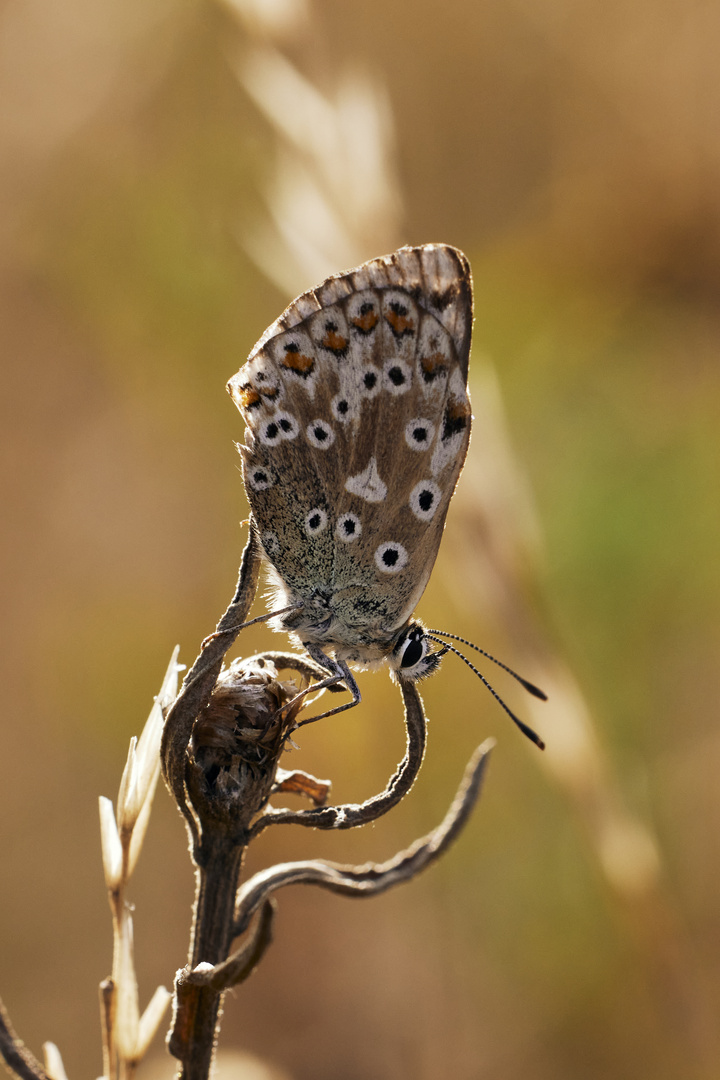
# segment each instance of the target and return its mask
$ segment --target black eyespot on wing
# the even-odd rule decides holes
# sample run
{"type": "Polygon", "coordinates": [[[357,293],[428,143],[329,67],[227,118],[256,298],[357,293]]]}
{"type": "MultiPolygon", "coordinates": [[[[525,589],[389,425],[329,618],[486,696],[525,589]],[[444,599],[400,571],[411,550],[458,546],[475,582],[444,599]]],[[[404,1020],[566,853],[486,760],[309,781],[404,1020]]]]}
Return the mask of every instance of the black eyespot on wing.
{"type": "Polygon", "coordinates": [[[377,383],[377,373],[370,371],[366,371],[363,378],[363,384],[367,390],[373,390],[377,383]]]}
{"type": "Polygon", "coordinates": [[[375,554],[375,564],[382,573],[396,573],[404,568],[407,564],[409,556],[402,543],[399,543],[395,540],[391,540],[381,543],[375,554]]]}
{"type": "Polygon", "coordinates": [[[433,492],[428,489],[425,489],[419,493],[418,502],[420,509],[424,512],[428,512],[432,507],[435,500],[435,496],[433,492]]]}
{"type": "Polygon", "coordinates": [[[306,427],[306,436],[311,445],[322,450],[327,450],[335,442],[335,434],[333,429],[324,419],[315,419],[306,427]]]}
{"type": "Polygon", "coordinates": [[[402,369],[398,366],[389,367],[387,374],[390,381],[396,386],[400,386],[404,384],[406,380],[406,376],[402,369]]]}
{"type": "Polygon", "coordinates": [[[382,573],[392,574],[402,571],[407,564],[409,557],[406,549],[398,542],[394,541],[390,541],[382,544],[376,549],[374,558],[376,566],[382,573]]]}
{"type": "Polygon", "coordinates": [[[348,400],[342,399],[337,402],[336,407],[337,412],[342,415],[346,415],[349,409],[349,405],[348,400]]]}
{"type": "Polygon", "coordinates": [[[319,506],[311,509],[305,516],[305,527],[306,531],[309,536],[314,536],[323,531],[326,527],[328,523],[328,518],[326,510],[319,506]]]}
{"type": "Polygon", "coordinates": [[[263,467],[254,467],[249,470],[248,475],[248,484],[251,490],[259,492],[266,490],[273,485],[273,478],[269,471],[263,467]]]}
{"type": "Polygon", "coordinates": [[[437,511],[442,495],[442,489],[433,481],[429,479],[418,482],[410,493],[409,502],[410,509],[418,520],[425,522],[431,521],[437,511]]]}
{"type": "Polygon", "coordinates": [[[336,534],[340,540],[346,543],[351,543],[357,540],[361,534],[362,528],[360,519],[354,513],[346,513],[339,518],[336,525],[336,534]]]}

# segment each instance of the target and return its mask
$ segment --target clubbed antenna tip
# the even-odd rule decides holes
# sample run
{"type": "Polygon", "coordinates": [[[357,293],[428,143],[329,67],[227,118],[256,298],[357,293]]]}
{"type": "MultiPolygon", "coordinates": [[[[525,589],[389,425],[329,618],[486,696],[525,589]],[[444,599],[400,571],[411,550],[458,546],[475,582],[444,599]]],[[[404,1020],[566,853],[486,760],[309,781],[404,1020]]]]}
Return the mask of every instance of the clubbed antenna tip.
{"type": "Polygon", "coordinates": [[[527,680],[517,675],[518,680],[525,689],[531,694],[537,698],[544,701],[548,701],[548,695],[542,690],[527,680]]]}

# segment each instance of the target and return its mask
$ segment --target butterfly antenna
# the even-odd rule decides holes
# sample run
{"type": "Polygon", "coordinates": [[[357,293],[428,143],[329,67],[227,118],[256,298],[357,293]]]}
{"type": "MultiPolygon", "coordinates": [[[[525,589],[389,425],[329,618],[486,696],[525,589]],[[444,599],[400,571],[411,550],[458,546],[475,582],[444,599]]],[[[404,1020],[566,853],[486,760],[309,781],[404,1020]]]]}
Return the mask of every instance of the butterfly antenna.
{"type": "Polygon", "coordinates": [[[548,700],[546,693],[532,683],[521,676],[507,665],[500,661],[488,652],[480,648],[472,642],[457,635],[441,630],[432,629],[427,631],[428,634],[442,635],[442,637],[447,637],[460,642],[470,647],[490,660],[509,674],[515,679],[530,693],[534,696],[544,701],[548,700]]]}
{"type": "Polygon", "coordinates": [[[521,731],[527,737],[541,750],[545,750],[545,744],[535,731],[516,716],[483,675],[458,649],[439,638],[433,636],[433,631],[426,631],[426,636],[461,658],[476,675],[521,731]]]}

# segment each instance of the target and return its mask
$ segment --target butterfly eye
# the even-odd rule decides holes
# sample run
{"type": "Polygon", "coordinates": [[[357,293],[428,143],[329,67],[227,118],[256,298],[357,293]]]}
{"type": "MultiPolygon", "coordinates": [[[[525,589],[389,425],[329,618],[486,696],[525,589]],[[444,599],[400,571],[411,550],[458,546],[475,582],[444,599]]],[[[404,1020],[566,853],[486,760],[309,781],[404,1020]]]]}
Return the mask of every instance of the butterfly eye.
{"type": "Polygon", "coordinates": [[[412,632],[408,639],[403,650],[400,665],[401,669],[411,668],[415,666],[423,657],[427,647],[424,636],[412,632]]]}
{"type": "Polygon", "coordinates": [[[420,624],[415,623],[408,627],[400,637],[394,648],[390,666],[405,678],[414,681],[420,681],[435,671],[439,665],[442,651],[430,652],[429,638],[420,624]]]}

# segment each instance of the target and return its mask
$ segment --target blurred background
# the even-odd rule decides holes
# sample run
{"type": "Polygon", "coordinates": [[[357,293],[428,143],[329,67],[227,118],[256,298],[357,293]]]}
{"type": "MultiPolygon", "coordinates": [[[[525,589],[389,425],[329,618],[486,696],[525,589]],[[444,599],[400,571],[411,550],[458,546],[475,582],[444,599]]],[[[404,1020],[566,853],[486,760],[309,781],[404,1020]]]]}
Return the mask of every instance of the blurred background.
{"type": "MultiPolygon", "coordinates": [[[[129,737],[141,728],[176,641],[187,664],[233,594],[247,513],[233,444],[244,429],[223,385],[294,294],[351,265],[406,243],[451,242],[466,251],[474,271],[477,315],[470,375],[476,421],[471,449],[420,617],[486,647],[548,690],[550,702],[537,706],[495,669],[486,672],[505,699],[548,741],[545,756],[523,739],[469,671],[452,656],[422,689],[431,728],[420,781],[399,809],[369,829],[337,835],[268,830],[253,850],[250,870],[287,858],[384,859],[441,821],[474,746],[491,733],[498,738],[481,805],[447,858],[409,886],[365,903],[297,887],[281,894],[275,944],[254,977],[226,1000],[223,1046],[256,1054],[292,1080],[708,1078],[720,1075],[720,732],[718,728],[720,391],[720,8],[700,0],[401,2],[120,0],[6,0],[0,11],[0,300],[3,330],[2,777],[0,784],[0,990],[19,1034],[37,1054],[46,1038],[59,1043],[70,1078],[101,1073],[97,984],[110,970],[110,925],[100,862],[96,796],[115,796],[129,737]]],[[[185,961],[193,884],[182,821],[162,789],[132,890],[142,1002],[185,961]]],[[[362,708],[304,732],[289,764],[332,779],[337,801],[360,801],[384,787],[405,746],[399,693],[384,674],[361,676],[362,708]]],[[[245,653],[284,642],[262,628],[241,640],[245,653]]]]}

